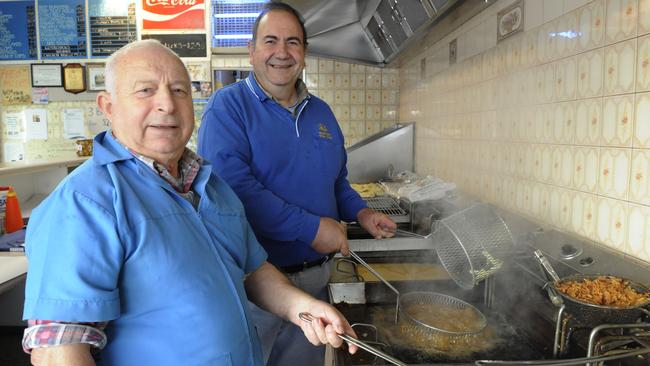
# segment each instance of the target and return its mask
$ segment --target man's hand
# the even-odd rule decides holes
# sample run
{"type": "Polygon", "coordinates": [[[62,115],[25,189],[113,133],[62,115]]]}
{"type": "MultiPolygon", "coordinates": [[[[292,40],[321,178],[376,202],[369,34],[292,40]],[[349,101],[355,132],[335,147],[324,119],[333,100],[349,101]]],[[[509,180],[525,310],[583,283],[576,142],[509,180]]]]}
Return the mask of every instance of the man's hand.
{"type": "MultiPolygon", "coordinates": [[[[329,344],[335,347],[341,346],[342,340],[336,335],[345,333],[356,338],[356,335],[347,321],[333,306],[315,298],[293,285],[288,278],[268,262],[264,262],[258,269],[247,276],[244,282],[248,298],[259,307],[293,323],[300,327],[309,341],[314,345],[329,344]],[[308,312],[314,317],[311,324],[300,319],[298,315],[302,312],[308,312]]],[[[355,345],[350,345],[349,350],[352,354],[358,349],[355,345]]]]}
{"type": "Polygon", "coordinates": [[[311,245],[313,249],[320,253],[325,254],[340,252],[345,256],[349,256],[347,236],[345,225],[333,219],[326,217],[321,217],[319,227],[315,238],[311,245]]]}
{"type": "MultiPolygon", "coordinates": [[[[336,348],[340,347],[343,343],[342,339],[337,336],[337,334],[346,334],[351,336],[357,338],[356,334],[348,322],[341,313],[332,306],[324,302],[315,299],[310,304],[300,311],[311,314],[312,318],[311,322],[300,319],[298,325],[300,326],[309,342],[316,346],[329,344],[336,348]]],[[[357,351],[358,347],[349,343],[348,350],[352,355],[357,351]]]]}
{"type": "Polygon", "coordinates": [[[397,227],[395,223],[386,215],[368,208],[363,208],[357,215],[357,220],[360,225],[376,239],[387,238],[394,236],[395,231],[397,227]]]}

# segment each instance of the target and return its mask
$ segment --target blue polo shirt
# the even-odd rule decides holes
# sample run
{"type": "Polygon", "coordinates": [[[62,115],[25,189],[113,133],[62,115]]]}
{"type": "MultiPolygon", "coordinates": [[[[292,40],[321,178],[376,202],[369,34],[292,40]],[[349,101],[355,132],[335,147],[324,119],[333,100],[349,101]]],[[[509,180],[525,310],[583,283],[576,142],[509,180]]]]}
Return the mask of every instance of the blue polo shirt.
{"type": "Polygon", "coordinates": [[[212,173],[209,165],[202,166],[192,186],[201,198],[197,209],[177,194],[171,186],[117,142],[110,134],[101,133],[94,140],[94,156],[70,174],[33,212],[27,230],[26,251],[29,261],[23,319],[42,319],[72,322],[95,322],[111,320],[106,330],[108,343],[101,355],[101,365],[262,365],[259,341],[248,319],[246,298],[243,282],[245,274],[256,270],[265,260],[266,254],[257,241],[245,217],[242,204],[227,185],[212,173]]]}
{"type": "Polygon", "coordinates": [[[269,255],[269,262],[282,267],[316,260],[324,255],[312,250],[311,245],[316,235],[321,217],[328,217],[337,220],[356,221],[356,214],[367,205],[351,187],[347,179],[346,156],[343,136],[336,119],[328,105],[312,94],[292,113],[266,95],[251,73],[247,79],[221,89],[214,94],[205,109],[198,135],[198,153],[213,164],[217,173],[232,187],[244,204],[248,218],[259,240],[269,255]]]}

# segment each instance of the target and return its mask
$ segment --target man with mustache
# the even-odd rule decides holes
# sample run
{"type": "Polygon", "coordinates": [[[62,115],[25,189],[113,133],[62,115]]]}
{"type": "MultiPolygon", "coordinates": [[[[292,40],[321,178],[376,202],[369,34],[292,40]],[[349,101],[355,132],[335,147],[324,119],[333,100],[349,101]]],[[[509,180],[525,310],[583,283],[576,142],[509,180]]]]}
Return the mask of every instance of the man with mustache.
{"type": "MultiPolygon", "coordinates": [[[[295,9],[283,3],[274,2],[267,4],[253,26],[253,38],[248,47],[253,72],[247,79],[218,91],[213,95],[204,113],[199,133],[198,152],[213,164],[220,176],[229,183],[244,204],[247,216],[258,239],[269,254],[269,262],[278,267],[296,285],[318,298],[326,300],[329,275],[328,259],[337,252],[349,254],[345,228],[339,221],[357,221],[375,238],[390,237],[396,226],[387,216],[369,209],[348,183],[343,135],[331,110],[323,101],[309,93],[300,76],[305,65],[306,33],[301,16],[295,9]]],[[[253,320],[260,336],[267,365],[316,365],[324,359],[324,347],[314,347],[304,340],[298,327],[252,305],[253,320]]]]}
{"type": "Polygon", "coordinates": [[[95,136],[93,157],[79,167],[64,180],[32,214],[27,231],[27,255],[29,259],[24,314],[30,325],[23,339],[23,348],[32,351],[32,364],[78,366],[95,365],[90,349],[97,351],[101,365],[218,365],[263,366],[261,347],[249,319],[248,300],[301,328],[310,343],[340,346],[342,342],[336,333],[355,334],[348,323],[334,307],[309,295],[292,285],[283,274],[265,260],[267,255],[256,239],[246,219],[241,202],[225,182],[212,173],[211,165],[185,147],[195,126],[189,75],[179,57],[156,40],[144,40],[127,45],[111,56],[106,63],[106,90],[97,96],[98,106],[111,122],[111,130],[95,136]],[[310,312],[318,320],[307,323],[298,319],[301,312],[310,312]]]}

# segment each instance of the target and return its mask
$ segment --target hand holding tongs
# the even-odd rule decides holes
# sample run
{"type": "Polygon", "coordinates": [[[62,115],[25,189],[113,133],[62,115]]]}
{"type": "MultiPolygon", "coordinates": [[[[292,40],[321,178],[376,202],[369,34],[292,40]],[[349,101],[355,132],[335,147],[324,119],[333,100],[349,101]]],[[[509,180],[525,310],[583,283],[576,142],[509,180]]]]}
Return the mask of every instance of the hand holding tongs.
{"type": "Polygon", "coordinates": [[[548,281],[544,286],[549,294],[549,297],[552,303],[557,306],[563,306],[563,301],[561,297],[554,288],[553,284],[558,282],[560,278],[555,271],[548,260],[545,256],[542,251],[538,249],[534,251],[534,255],[540,264],[543,272],[548,281]]]}
{"type": "MultiPolygon", "coordinates": [[[[393,364],[399,366],[407,366],[406,364],[400,361],[376,348],[362,341],[352,337],[346,334],[337,334],[340,338],[351,344],[355,345],[360,348],[393,364]]],[[[302,312],[298,314],[300,319],[306,322],[311,323],[314,318],[310,313],[302,312]]]]}

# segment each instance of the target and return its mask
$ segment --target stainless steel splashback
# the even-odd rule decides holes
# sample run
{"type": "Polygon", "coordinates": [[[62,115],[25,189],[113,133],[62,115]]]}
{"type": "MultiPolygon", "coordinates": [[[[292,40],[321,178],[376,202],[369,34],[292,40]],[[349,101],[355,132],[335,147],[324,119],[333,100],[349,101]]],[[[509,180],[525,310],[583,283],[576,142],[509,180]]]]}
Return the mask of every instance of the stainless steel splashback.
{"type": "Polygon", "coordinates": [[[406,170],[414,171],[414,123],[404,123],[394,125],[355,144],[347,149],[348,159],[347,165],[348,173],[348,180],[352,183],[361,183],[376,182],[380,180],[389,178],[389,171],[396,173],[406,170]]]}

